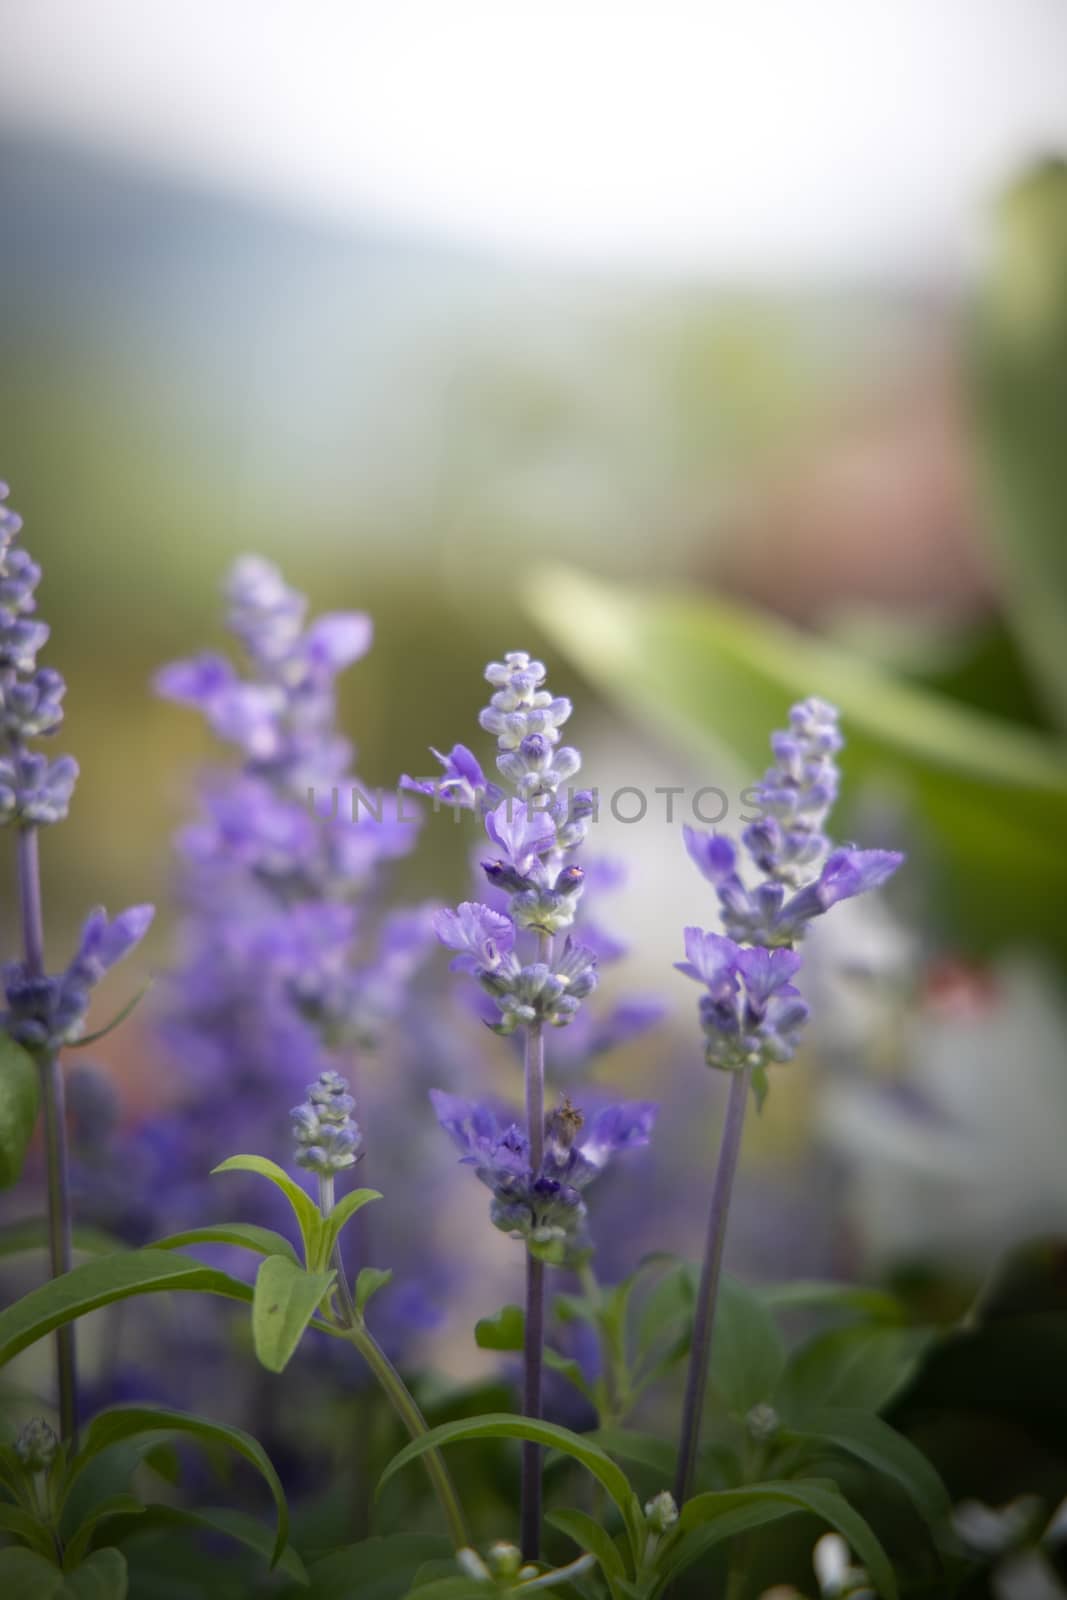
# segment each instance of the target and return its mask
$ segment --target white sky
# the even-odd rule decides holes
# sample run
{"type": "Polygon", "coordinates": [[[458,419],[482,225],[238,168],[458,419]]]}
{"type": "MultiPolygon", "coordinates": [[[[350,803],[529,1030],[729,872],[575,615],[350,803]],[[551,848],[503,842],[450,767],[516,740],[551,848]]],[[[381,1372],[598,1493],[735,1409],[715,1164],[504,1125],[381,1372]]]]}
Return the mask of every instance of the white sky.
{"type": "Polygon", "coordinates": [[[966,261],[990,192],[1020,160],[1051,147],[1067,148],[1067,7],[1062,0],[517,0],[12,0],[0,0],[0,120],[67,137],[219,186],[255,192],[301,208],[428,228],[461,239],[575,260],[704,269],[761,276],[843,273],[951,277],[966,261]]]}

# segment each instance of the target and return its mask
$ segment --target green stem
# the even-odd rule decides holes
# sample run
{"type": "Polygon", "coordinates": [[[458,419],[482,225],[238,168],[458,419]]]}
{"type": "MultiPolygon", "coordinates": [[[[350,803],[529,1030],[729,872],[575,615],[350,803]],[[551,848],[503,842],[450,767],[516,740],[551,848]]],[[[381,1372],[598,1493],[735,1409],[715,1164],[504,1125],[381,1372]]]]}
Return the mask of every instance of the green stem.
{"type": "MultiPolygon", "coordinates": [[[[424,1437],[429,1431],[428,1424],[402,1378],[368,1329],[362,1316],[357,1313],[341,1259],[339,1246],[335,1244],[332,1260],[337,1272],[337,1288],[346,1336],[362,1356],[410,1437],[415,1440],[424,1437]]],[[[423,1457],[425,1467],[438,1499],[456,1549],[466,1548],[470,1543],[461,1504],[445,1462],[438,1451],[432,1450],[423,1457]]],[[[334,1179],[332,1174],[319,1174],[319,1207],[323,1217],[328,1216],[334,1205],[334,1179]]]]}
{"type": "MultiPolygon", "coordinates": [[[[526,1254],[526,1280],[523,1375],[523,1416],[540,1421],[543,1414],[543,1362],[545,1306],[545,1265],[528,1248],[526,1254]]],[[[541,1171],[544,1155],[544,1096],[545,1054],[543,1025],[537,1021],[526,1028],[524,1072],[527,1128],[530,1168],[535,1175],[541,1171]]],[[[540,1554],[542,1511],[542,1450],[536,1443],[523,1441],[521,1459],[520,1544],[525,1561],[538,1561],[540,1554]]],[[[538,937],[538,960],[546,964],[551,961],[552,936],[541,931],[538,937]]]]}
{"type": "MultiPolygon", "coordinates": [[[[49,1253],[52,1278],[60,1277],[71,1270],[73,1263],[64,1082],[56,1051],[46,1051],[37,1056],[41,1080],[47,1183],[49,1253]]],[[[33,979],[45,977],[44,945],[37,828],[25,826],[18,831],[17,853],[18,879],[24,957],[27,974],[33,979]]],[[[71,1321],[56,1328],[56,1364],[61,1436],[77,1449],[78,1414],[76,1360],[74,1325],[71,1321]]]]}

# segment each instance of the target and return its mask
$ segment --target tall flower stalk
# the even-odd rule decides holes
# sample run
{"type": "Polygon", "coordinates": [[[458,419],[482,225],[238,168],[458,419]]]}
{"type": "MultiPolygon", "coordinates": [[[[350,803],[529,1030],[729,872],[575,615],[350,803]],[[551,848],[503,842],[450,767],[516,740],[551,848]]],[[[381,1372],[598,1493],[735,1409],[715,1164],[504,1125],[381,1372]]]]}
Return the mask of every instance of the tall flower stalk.
{"type": "Polygon", "coordinates": [[[690,1497],[694,1482],[728,1216],[750,1088],[761,1106],[767,1092],[767,1067],[793,1058],[809,1009],[792,982],[802,963],[794,947],[803,938],[812,919],[842,900],[883,884],[904,860],[897,852],[833,846],[824,828],[838,791],[840,776],[836,758],[843,745],[836,708],[812,697],[791,708],[789,729],[771,735],[775,761],[755,790],[762,815],[747,827],[741,839],[753,870],[747,885],[741,873],[737,848],[729,838],[686,828],[686,845],[697,866],[716,889],[725,935],[685,929],[686,960],[677,969],[704,986],[700,1007],[707,1065],[730,1074],[730,1089],[713,1186],[684,1402],[675,1495],[680,1506],[690,1497]]]}
{"type": "MultiPolygon", "coordinates": [[[[493,1195],[491,1221],[526,1245],[526,1270],[522,1398],[525,1417],[542,1418],[545,1265],[577,1264],[588,1252],[582,1191],[615,1151],[647,1142],[656,1108],[648,1105],[609,1108],[587,1123],[569,1100],[545,1115],[545,1029],[567,1027],[597,983],[597,954],[571,935],[585,874],[572,857],[586,837],[596,801],[589,791],[561,790],[580,771],[580,752],[559,742],[561,728],[571,715],[571,702],[547,691],[545,666],[524,652],[513,652],[485,669],[493,692],[478,721],[497,741],[496,765],[505,787],[488,780],[472,751],[459,744],[440,759],[444,776],[423,782],[404,779],[407,786],[481,815],[493,852],[481,865],[499,907],[469,901],[437,915],[434,928],[441,942],[456,953],[452,968],[473,975],[491,1004],[490,1028],[504,1036],[524,1034],[525,1129],[501,1123],[492,1110],[437,1091],[432,1096],[441,1124],[493,1195]]],[[[540,1552],[542,1451],[526,1441],[522,1457],[521,1538],[524,1559],[537,1560],[540,1552]]]]}
{"type": "MultiPolygon", "coordinates": [[[[344,1077],[329,1070],[308,1088],[305,1100],[290,1112],[298,1165],[316,1176],[320,1214],[327,1220],[335,1207],[335,1175],[353,1167],[363,1153],[363,1135],[354,1117],[355,1103],[344,1077]]],[[[425,1418],[397,1370],[366,1325],[358,1290],[354,1297],[337,1242],[332,1254],[341,1319],[348,1338],[363,1358],[409,1436],[416,1440],[429,1432],[425,1418]]],[[[464,1513],[449,1472],[439,1451],[430,1451],[425,1458],[426,1469],[457,1551],[469,1545],[464,1513]]]]}
{"type": "MultiPolygon", "coordinates": [[[[44,1129],[50,1269],[54,1278],[68,1272],[73,1262],[66,1107],[60,1050],[81,1038],[92,990],[107,971],[141,940],[152,918],[152,907],[134,907],[109,922],[102,909],[89,914],[76,955],[62,974],[50,976],[46,968],[39,856],[39,830],[65,819],[78,773],[77,763],[69,755],[50,760],[30,748],[30,740],[54,734],[62,722],[66,684],[57,670],[37,666],[37,654],[49,638],[50,628],[36,617],[36,593],[42,570],[16,541],[22,520],[5,505],[8,487],[0,483],[0,821],[15,827],[22,958],[4,965],[2,975],[6,1006],[0,1026],[33,1056],[38,1066],[44,1129]]],[[[66,1441],[76,1441],[78,1423],[77,1365],[73,1322],[56,1331],[56,1372],[61,1431],[66,1441]]]]}

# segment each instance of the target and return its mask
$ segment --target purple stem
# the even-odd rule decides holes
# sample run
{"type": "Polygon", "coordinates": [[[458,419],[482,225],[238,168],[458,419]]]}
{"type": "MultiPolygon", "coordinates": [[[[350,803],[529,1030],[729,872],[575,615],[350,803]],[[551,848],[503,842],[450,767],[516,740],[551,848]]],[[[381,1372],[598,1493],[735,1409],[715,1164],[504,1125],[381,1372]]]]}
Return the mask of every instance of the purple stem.
{"type": "MultiPolygon", "coordinates": [[[[56,1051],[38,1053],[42,1095],[47,1176],[50,1265],[53,1279],[72,1270],[72,1247],[64,1080],[56,1051]]],[[[45,976],[45,961],[37,828],[25,826],[18,831],[17,857],[20,906],[25,966],[30,977],[45,976]]],[[[76,1449],[78,1420],[75,1336],[72,1322],[56,1328],[56,1359],[61,1435],[76,1449]]]]}
{"type": "Polygon", "coordinates": [[[707,1381],[715,1311],[732,1189],[737,1166],[751,1081],[751,1067],[731,1074],[728,1100],[712,1194],[702,1271],[698,1293],[689,1366],[686,1385],[675,1492],[675,1500],[681,1508],[692,1492],[707,1381]]]}
{"type": "MultiPolygon", "coordinates": [[[[544,1330],[544,1264],[528,1250],[526,1256],[526,1290],[524,1348],[523,1416],[539,1421],[543,1415],[542,1389],[544,1330]]],[[[538,1023],[527,1028],[525,1044],[525,1079],[527,1128],[531,1170],[536,1174],[542,1165],[544,1152],[544,1041],[542,1024],[538,1023]]],[[[542,1450],[537,1444],[526,1440],[522,1447],[521,1500],[521,1545],[524,1561],[539,1560],[542,1516],[542,1450]]],[[[547,962],[551,959],[551,936],[542,933],[539,937],[538,961],[547,962]]]]}

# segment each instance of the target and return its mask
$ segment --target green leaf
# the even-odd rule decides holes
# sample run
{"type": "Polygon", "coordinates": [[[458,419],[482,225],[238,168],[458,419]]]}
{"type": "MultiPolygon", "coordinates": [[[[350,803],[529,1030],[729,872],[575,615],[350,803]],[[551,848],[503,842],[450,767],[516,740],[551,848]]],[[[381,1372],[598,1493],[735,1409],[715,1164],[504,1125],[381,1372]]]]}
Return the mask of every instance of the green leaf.
{"type": "Polygon", "coordinates": [[[772,1402],[785,1420],[803,1427],[812,1411],[830,1406],[872,1412],[880,1411],[911,1378],[920,1357],[933,1338],[929,1330],[862,1324],[828,1330],[799,1347],[793,1354],[772,1402]]]}
{"type": "Polygon", "coordinates": [[[34,1058],[4,1031],[0,1031],[0,1188],[10,1188],[20,1176],[26,1152],[32,1137],[38,1113],[40,1074],[34,1058]]]}
{"type": "Polygon", "coordinates": [[[125,1559],[117,1549],[107,1549],[96,1552],[73,1571],[66,1573],[33,1552],[20,1548],[10,1547],[0,1551],[0,1582],[5,1593],[15,1600],[19,1597],[31,1600],[127,1600],[127,1572],[125,1559]]]}
{"type": "Polygon", "coordinates": [[[803,1430],[789,1430],[783,1434],[783,1442],[797,1441],[821,1449],[830,1446],[850,1454],[896,1482],[907,1494],[923,1517],[934,1526],[946,1523],[951,1511],[950,1498],[937,1472],[925,1456],[902,1435],[878,1417],[867,1412],[840,1408],[831,1408],[808,1414],[803,1430]]]}
{"type": "Polygon", "coordinates": [[[276,1535],[272,1549],[271,1566],[277,1564],[287,1543],[288,1510],[282,1485],[268,1456],[257,1440],[240,1428],[216,1422],[190,1413],[132,1405],[113,1407],[97,1415],[90,1424],[81,1447],[70,1468],[66,1488],[68,1493],[81,1474],[98,1455],[117,1443],[147,1435],[157,1435],[153,1443],[188,1434],[211,1446],[226,1446],[254,1466],[269,1487],[276,1509],[276,1535]]]}
{"type": "Polygon", "coordinates": [[[159,1250],[171,1250],[199,1244],[222,1244],[242,1248],[263,1256],[280,1255],[300,1266],[300,1261],[290,1241],[276,1231],[258,1225],[235,1222],[217,1224],[173,1234],[153,1242],[148,1248],[159,1250]]]}
{"type": "Polygon", "coordinates": [[[361,1318],[365,1313],[366,1308],[373,1296],[392,1281],[393,1275],[392,1269],[379,1269],[371,1267],[365,1267],[360,1270],[356,1280],[353,1297],[356,1312],[361,1318]]]}
{"type": "Polygon", "coordinates": [[[330,1290],[336,1278],[335,1271],[310,1273],[283,1255],[269,1255],[262,1263],[257,1273],[253,1301],[252,1322],[255,1351],[258,1359],[269,1371],[280,1373],[287,1365],[317,1309],[330,1290]]]}
{"type": "Polygon", "coordinates": [[[756,1404],[769,1400],[785,1367],[787,1356],[784,1341],[775,1321],[757,1293],[725,1274],[720,1281],[712,1338],[710,1369],[711,1382],[734,1414],[743,1417],[756,1404]]]}
{"type": "Polygon", "coordinates": [[[931,845],[926,858],[938,871],[937,891],[927,904],[950,921],[952,933],[964,948],[987,950],[1042,938],[1067,953],[1067,923],[1059,911],[1067,895],[1067,854],[1060,848],[1067,824],[1067,754],[1051,741],[908,683],[860,657],[744,607],[672,594],[649,594],[603,583],[568,569],[548,569],[531,577],[527,605],[548,634],[605,693],[706,766],[728,746],[753,775],[766,767],[768,737],[794,699],[813,692],[837,703],[843,712],[847,744],[843,759],[850,794],[868,779],[911,806],[931,845]]]}
{"type": "Polygon", "coordinates": [[[771,1481],[741,1489],[710,1492],[690,1499],[681,1511],[678,1527],[683,1534],[725,1514],[747,1506],[764,1502],[784,1504],[815,1515],[839,1532],[866,1568],[877,1591],[887,1600],[896,1600],[897,1590],[893,1572],[884,1550],[866,1521],[854,1511],[835,1488],[817,1480],[771,1481]]]}
{"type": "Polygon", "coordinates": [[[584,1466],[602,1485],[620,1510],[636,1556],[641,1552],[644,1536],[644,1523],[641,1509],[625,1475],[606,1453],[587,1439],[562,1427],[509,1414],[491,1414],[444,1424],[429,1430],[427,1434],[407,1445],[389,1463],[379,1481],[378,1491],[401,1469],[431,1449],[462,1441],[486,1438],[512,1438],[523,1439],[559,1450],[584,1466]]]}
{"type": "Polygon", "coordinates": [[[34,1290],[0,1312],[0,1366],[56,1328],[105,1305],[140,1294],[174,1290],[208,1293],[246,1302],[252,1299],[252,1287],[220,1271],[171,1252],[148,1249],[124,1252],[88,1261],[34,1290]]]}
{"type": "Polygon", "coordinates": [[[1048,705],[1062,728],[1067,728],[1067,542],[1064,538],[1064,508],[1067,503],[1067,455],[1064,450],[1064,419],[1067,415],[1067,166],[1061,161],[1046,161],[1029,171],[1006,196],[999,210],[989,273],[980,291],[974,319],[970,372],[980,485],[985,491],[983,510],[1019,646],[1038,677],[1048,705]]]}
{"type": "Polygon", "coordinates": [[[381,1193],[368,1187],[348,1192],[337,1202],[324,1223],[323,1236],[322,1259],[324,1263],[329,1261],[338,1238],[343,1228],[350,1219],[368,1203],[382,1199],[381,1193]]]}
{"type": "Polygon", "coordinates": [[[584,1512],[576,1509],[560,1509],[549,1513],[546,1519],[548,1523],[572,1539],[582,1550],[591,1552],[597,1559],[609,1583],[615,1578],[625,1578],[627,1574],[626,1564],[615,1542],[601,1525],[584,1512]]]}
{"type": "Polygon", "coordinates": [[[503,1352],[521,1351],[524,1343],[525,1318],[523,1309],[519,1305],[510,1304],[505,1306],[494,1316],[480,1319],[475,1325],[475,1341],[479,1348],[503,1352]]]}
{"type": "Polygon", "coordinates": [[[141,1517],[146,1507],[130,1494],[117,1494],[98,1503],[80,1524],[73,1535],[65,1544],[63,1565],[68,1570],[78,1565],[85,1557],[99,1524],[107,1519],[121,1516],[141,1517]]]}
{"type": "Polygon", "coordinates": [[[719,1514],[710,1524],[689,1531],[664,1548],[658,1566],[660,1581],[656,1593],[714,1547],[736,1536],[796,1514],[799,1508],[786,1503],[767,1500],[737,1507],[719,1514]]]}
{"type": "Polygon", "coordinates": [[[314,1600],[401,1600],[408,1592],[419,1569],[431,1560],[452,1556],[451,1546],[445,1538],[429,1534],[399,1534],[386,1537],[377,1536],[333,1552],[316,1562],[311,1570],[314,1600]]]}
{"type": "MultiPolygon", "coordinates": [[[[139,1534],[156,1529],[189,1529],[224,1535],[272,1562],[275,1545],[274,1534],[253,1516],[228,1508],[205,1508],[189,1509],[161,1504],[151,1504],[137,1509],[142,1513],[130,1527],[130,1531],[139,1534]]],[[[277,1562],[277,1568],[303,1587],[309,1584],[308,1573],[300,1556],[291,1545],[287,1545],[277,1562]]]]}
{"type": "MultiPolygon", "coordinates": [[[[0,1226],[0,1258],[49,1249],[47,1219],[28,1218],[0,1226]]],[[[127,1248],[122,1241],[103,1230],[79,1224],[73,1228],[72,1245],[75,1252],[96,1255],[105,1255],[120,1252],[127,1248]]]]}
{"type": "Polygon", "coordinates": [[[306,1259],[310,1263],[317,1259],[322,1235],[323,1223],[317,1207],[309,1194],[276,1163],[268,1159],[254,1155],[240,1154],[227,1159],[212,1169],[212,1175],[235,1171],[254,1173],[268,1179],[287,1197],[299,1225],[304,1242],[306,1259]]]}
{"type": "Polygon", "coordinates": [[[47,1559],[54,1558],[55,1546],[51,1533],[40,1518],[17,1506],[0,1501],[0,1530],[14,1535],[47,1559]]]}
{"type": "Polygon", "coordinates": [[[656,1436],[628,1428],[608,1426],[599,1428],[583,1436],[596,1443],[612,1457],[643,1466],[658,1474],[665,1486],[673,1482],[677,1465],[677,1450],[674,1444],[656,1436]]]}
{"type": "Polygon", "coordinates": [[[763,1303],[773,1312],[787,1312],[795,1309],[824,1310],[859,1316],[874,1322],[899,1323],[903,1320],[904,1308],[895,1296],[881,1289],[846,1283],[798,1280],[793,1282],[770,1286],[762,1286],[756,1291],[763,1303]]]}

